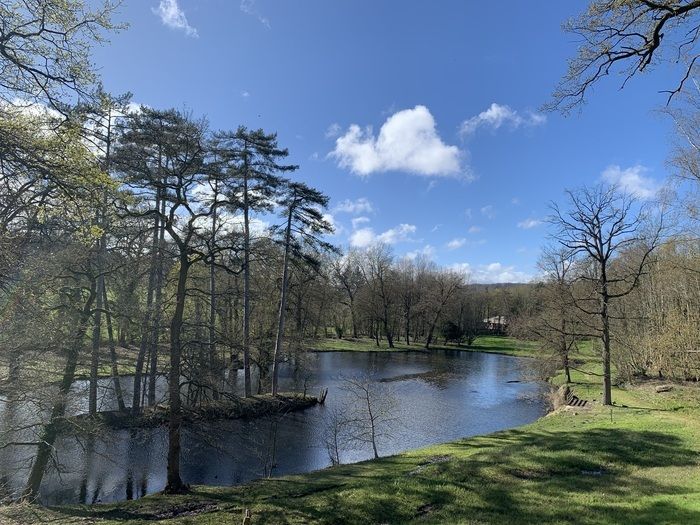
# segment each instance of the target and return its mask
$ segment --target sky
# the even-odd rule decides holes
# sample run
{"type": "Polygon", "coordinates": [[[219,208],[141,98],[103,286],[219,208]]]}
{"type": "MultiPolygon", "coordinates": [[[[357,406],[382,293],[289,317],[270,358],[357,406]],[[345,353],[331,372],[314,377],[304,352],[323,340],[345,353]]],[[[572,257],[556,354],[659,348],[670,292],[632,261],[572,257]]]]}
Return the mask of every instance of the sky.
{"type": "Polygon", "coordinates": [[[667,160],[672,138],[672,124],[658,112],[667,100],[658,91],[672,87],[678,71],[657,68],[620,88],[623,77],[613,76],[596,86],[582,110],[568,115],[541,112],[579,45],[574,36],[561,31],[562,22],[586,9],[585,1],[535,3],[516,0],[492,2],[385,0],[124,0],[116,19],[131,25],[95,51],[94,58],[106,89],[115,94],[131,91],[135,102],[158,108],[174,107],[207,117],[213,129],[235,129],[239,124],[278,133],[279,144],[290,149],[289,161],[301,167],[294,175],[330,196],[328,216],[337,229],[331,240],[340,246],[364,248],[380,241],[391,245],[398,257],[426,255],[440,265],[470,272],[472,282],[524,282],[536,276],[539,251],[547,241],[547,218],[551,202],[564,202],[565,190],[603,181],[616,183],[642,199],[650,199],[668,176],[667,160]]]}

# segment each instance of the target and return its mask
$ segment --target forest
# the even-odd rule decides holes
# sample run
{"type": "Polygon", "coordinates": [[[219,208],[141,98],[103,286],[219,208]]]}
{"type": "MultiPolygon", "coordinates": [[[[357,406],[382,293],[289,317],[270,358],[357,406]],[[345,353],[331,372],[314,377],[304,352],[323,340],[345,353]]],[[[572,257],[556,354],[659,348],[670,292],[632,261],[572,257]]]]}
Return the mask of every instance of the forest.
{"type": "MultiPolygon", "coordinates": [[[[157,108],[134,103],[131,93],[111,94],[104,88],[89,56],[108,34],[129,30],[112,20],[119,4],[108,1],[95,8],[82,0],[0,1],[0,405],[24,407],[20,418],[3,411],[0,452],[32,451],[12,468],[27,474],[20,491],[10,483],[10,471],[0,473],[0,500],[38,502],[45,473],[60,466],[56,443],[64,433],[97,434],[106,411],[134,421],[159,413],[167,430],[166,495],[188,492],[181,470],[183,426],[194,417],[206,420],[207,411],[247,399],[286,399],[284,367],[303,375],[311,354],[341,343],[367,350],[434,352],[477,348],[481,336],[507,336],[527,342],[536,361],[531,370],[541,382],[563,373],[564,384],[575,384],[581,376],[602,382],[600,405],[615,406],[618,387],[651,379],[686,384],[700,381],[700,242],[697,237],[700,166],[698,93],[680,89],[674,96],[680,110],[665,109],[676,128],[676,145],[668,160],[672,176],[652,199],[603,181],[573,188],[548,208],[546,244],[540,252],[537,275],[528,283],[483,284],[457,266],[439,265],[426,255],[398,256],[391,245],[379,241],[361,249],[336,242],[328,195],[304,181],[304,167],[289,163],[290,151],[273,129],[256,129],[231,121],[229,129],[216,129],[195,109],[157,108]],[[86,384],[85,418],[73,416],[70,399],[77,380],[86,384]],[[117,403],[116,410],[103,401],[105,383],[117,403]],[[596,365],[588,369],[580,356],[590,350],[596,365]]],[[[562,104],[585,91],[560,92],[562,104]]],[[[375,457],[374,418],[366,391],[375,457]]]]}

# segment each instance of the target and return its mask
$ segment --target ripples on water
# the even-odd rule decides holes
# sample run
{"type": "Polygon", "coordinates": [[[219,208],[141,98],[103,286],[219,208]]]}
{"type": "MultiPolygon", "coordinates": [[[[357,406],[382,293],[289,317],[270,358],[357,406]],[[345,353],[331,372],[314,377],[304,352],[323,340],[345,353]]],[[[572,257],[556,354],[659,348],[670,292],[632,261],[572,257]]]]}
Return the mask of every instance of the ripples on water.
{"type": "MultiPolygon", "coordinates": [[[[333,408],[345,405],[349,400],[342,378],[369,374],[393,394],[396,421],[388,435],[378,440],[379,455],[388,455],[427,445],[514,427],[534,421],[546,411],[540,395],[542,385],[523,381],[523,359],[493,354],[452,351],[435,351],[430,353],[416,352],[378,353],[329,352],[309,355],[306,374],[295,374],[291,368],[282,371],[282,390],[302,389],[306,381],[309,393],[315,395],[322,387],[329,387],[326,405],[287,415],[276,425],[270,418],[253,421],[224,421],[196,428],[184,427],[182,473],[185,482],[193,484],[233,485],[263,476],[266,472],[274,433],[276,446],[273,475],[305,472],[326,467],[331,463],[323,440],[324,416],[333,408]]],[[[40,491],[43,503],[104,502],[134,498],[163,489],[166,481],[167,430],[161,427],[135,430],[108,430],[93,439],[64,437],[55,444],[61,470],[51,469],[46,475],[40,491]]],[[[5,472],[5,482],[17,491],[25,482],[31,450],[4,449],[0,456],[0,470],[5,472]]],[[[87,412],[87,385],[78,381],[70,406],[70,413],[87,412]]],[[[342,462],[355,462],[373,457],[370,446],[355,445],[342,451],[342,462]]],[[[109,380],[103,380],[100,391],[101,410],[117,408],[109,380]]],[[[0,421],[8,421],[7,406],[0,402],[0,421]]],[[[130,377],[122,379],[124,392],[131,392],[130,377]]],[[[236,377],[237,388],[241,388],[241,377],[236,377]]],[[[29,408],[25,407],[23,417],[29,417],[29,408]]]]}

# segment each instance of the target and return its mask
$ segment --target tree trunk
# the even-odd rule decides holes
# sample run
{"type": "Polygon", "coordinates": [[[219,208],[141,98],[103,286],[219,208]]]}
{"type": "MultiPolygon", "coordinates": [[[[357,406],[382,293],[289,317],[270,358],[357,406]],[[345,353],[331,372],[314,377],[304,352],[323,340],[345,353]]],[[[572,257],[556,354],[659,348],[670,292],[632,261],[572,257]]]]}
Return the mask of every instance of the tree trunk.
{"type": "Polygon", "coordinates": [[[116,350],[114,338],[112,320],[107,297],[106,286],[103,284],[102,290],[108,336],[108,340],[110,355],[112,378],[119,411],[125,412],[126,408],[124,398],[119,376],[116,350]]]}
{"type": "Polygon", "coordinates": [[[272,395],[276,397],[278,390],[279,362],[283,341],[286,309],[288,278],[289,254],[290,250],[291,234],[291,226],[294,209],[294,204],[291,204],[289,211],[285,237],[285,248],[283,264],[282,286],[280,304],[278,318],[278,327],[276,340],[273,357],[272,388],[272,395]]]}
{"type": "MultiPolygon", "coordinates": [[[[91,359],[89,389],[89,407],[88,412],[91,417],[97,414],[97,388],[98,378],[99,356],[101,337],[101,315],[103,298],[104,280],[102,273],[101,264],[98,262],[97,267],[98,275],[96,279],[96,300],[95,298],[96,308],[94,314],[94,319],[92,339],[91,359]]],[[[98,254],[98,261],[101,258],[98,254]]]]}
{"type": "Polygon", "coordinates": [[[250,348],[250,246],[249,213],[248,178],[248,168],[246,159],[246,164],[244,168],[243,175],[244,186],[243,197],[244,203],[243,207],[244,223],[244,260],[243,269],[244,273],[243,277],[244,281],[243,302],[243,358],[244,380],[244,394],[246,398],[251,396],[250,348]]]}
{"type": "MultiPolygon", "coordinates": [[[[132,408],[132,412],[135,416],[140,412],[141,400],[141,388],[143,368],[147,350],[149,346],[151,321],[153,316],[154,292],[156,281],[158,251],[159,229],[159,217],[156,213],[153,229],[152,254],[149,275],[145,317],[144,317],[141,328],[141,340],[135,368],[133,389],[132,408]]],[[[156,199],[156,209],[160,211],[160,191],[156,199]]]]}
{"type": "Polygon", "coordinates": [[[187,253],[181,246],[175,309],[170,326],[170,360],[169,385],[169,410],[167,472],[167,482],[164,492],[171,494],[183,493],[186,489],[180,475],[181,435],[182,414],[181,409],[180,384],[181,354],[181,336],[186,296],[187,277],[189,269],[189,262],[187,253]]]}
{"type": "MultiPolygon", "coordinates": [[[[214,258],[212,254],[212,258],[209,269],[209,293],[210,297],[209,312],[209,375],[211,379],[212,396],[214,400],[219,400],[218,381],[218,373],[216,369],[216,293],[215,270],[214,258]]],[[[216,211],[212,216],[212,239],[214,239],[216,232],[216,211]]]]}
{"type": "Polygon", "coordinates": [[[67,350],[66,362],[63,376],[56,399],[53,405],[49,422],[44,428],[41,435],[36,457],[34,461],[25,487],[22,494],[22,500],[34,502],[38,496],[41,483],[59,431],[58,422],[65,414],[67,396],[74,380],[79,354],[84,342],[91,314],[92,306],[96,297],[96,285],[93,281],[89,296],[83,308],[73,341],[67,350]]]}
{"type": "MultiPolygon", "coordinates": [[[[164,266],[163,255],[165,243],[164,239],[165,235],[165,226],[163,222],[160,226],[155,283],[153,313],[154,316],[151,330],[150,349],[149,379],[148,392],[148,405],[153,406],[156,401],[156,388],[158,365],[158,356],[160,333],[160,328],[162,316],[162,293],[164,274],[164,266]]],[[[165,199],[163,199],[161,205],[161,213],[164,217],[165,211],[165,199]]]]}

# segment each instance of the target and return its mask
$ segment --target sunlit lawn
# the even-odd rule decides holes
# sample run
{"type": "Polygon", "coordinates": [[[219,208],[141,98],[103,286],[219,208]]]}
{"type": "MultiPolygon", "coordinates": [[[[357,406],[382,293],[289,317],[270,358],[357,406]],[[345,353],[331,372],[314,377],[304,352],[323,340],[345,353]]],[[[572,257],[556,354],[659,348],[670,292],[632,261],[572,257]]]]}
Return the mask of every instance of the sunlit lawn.
{"type": "MultiPolygon", "coordinates": [[[[0,523],[17,525],[49,522],[56,524],[100,523],[105,524],[170,523],[181,525],[240,524],[244,509],[253,511],[253,524],[311,524],[412,523],[477,524],[485,523],[524,524],[576,523],[587,524],[700,524],[700,387],[677,384],[671,392],[655,393],[655,381],[632,387],[613,389],[616,406],[611,409],[593,403],[593,409],[563,409],[527,426],[482,437],[471,438],[364,463],[336,467],[309,474],[255,482],[239,487],[194,487],[190,494],[178,497],[150,496],[136,501],[110,505],[45,508],[22,505],[0,508],[0,523]]],[[[578,369],[573,372],[575,394],[587,399],[599,399],[601,389],[598,374],[596,346],[587,342],[576,355],[578,369]]],[[[531,345],[507,338],[482,337],[473,346],[523,356],[534,350],[531,345]]],[[[324,340],[324,349],[370,350],[372,340],[355,342],[324,340]]]]}
{"type": "MultiPolygon", "coordinates": [[[[445,344],[441,342],[431,344],[431,349],[446,350],[483,351],[510,355],[527,356],[537,355],[538,351],[535,343],[524,341],[509,337],[501,336],[478,336],[472,345],[445,344]]],[[[378,347],[374,339],[367,338],[351,339],[322,338],[310,341],[307,345],[309,349],[316,351],[358,351],[363,352],[382,351],[425,351],[424,341],[413,342],[409,345],[399,340],[394,341],[395,349],[390,349],[385,339],[381,339],[378,347]]]]}

